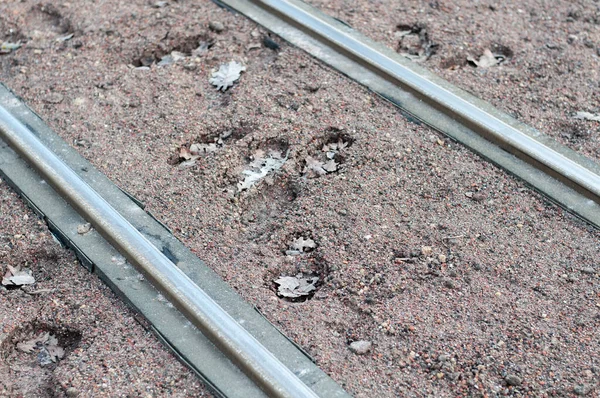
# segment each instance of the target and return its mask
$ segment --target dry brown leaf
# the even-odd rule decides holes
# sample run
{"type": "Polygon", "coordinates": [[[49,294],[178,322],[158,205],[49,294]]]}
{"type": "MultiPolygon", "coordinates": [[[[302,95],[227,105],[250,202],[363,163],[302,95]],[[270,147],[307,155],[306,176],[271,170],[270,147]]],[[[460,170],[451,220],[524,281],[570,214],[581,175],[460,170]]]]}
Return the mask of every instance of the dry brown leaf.
{"type": "Polygon", "coordinates": [[[230,63],[220,65],[219,69],[212,72],[212,76],[209,80],[210,83],[216,86],[218,90],[225,91],[231,86],[240,78],[241,72],[245,71],[246,67],[239,63],[235,61],[228,62],[230,63]]]}
{"type": "Polygon", "coordinates": [[[18,343],[17,346],[18,349],[24,352],[31,353],[36,348],[48,343],[50,338],[50,334],[46,332],[42,332],[37,336],[30,340],[18,343]]]}
{"type": "Polygon", "coordinates": [[[21,270],[20,266],[14,267],[7,265],[8,270],[5,274],[2,280],[2,285],[8,286],[11,285],[18,286],[27,285],[35,283],[35,278],[31,275],[31,271],[29,269],[25,269],[21,270]]]}
{"type": "Polygon", "coordinates": [[[294,277],[290,276],[283,276],[273,281],[279,285],[278,290],[278,295],[282,297],[295,298],[310,295],[316,288],[315,284],[318,282],[319,278],[312,276],[303,276],[300,274],[294,277]]]}
{"type": "Polygon", "coordinates": [[[309,251],[316,248],[316,244],[314,240],[310,239],[311,238],[305,239],[304,237],[300,237],[291,242],[290,247],[292,250],[296,250],[300,252],[304,252],[309,251]]]}
{"type": "Polygon", "coordinates": [[[488,68],[494,66],[498,64],[502,61],[502,57],[497,56],[492,53],[490,49],[485,49],[483,53],[478,60],[472,57],[468,57],[467,60],[475,65],[480,68],[488,68]]]}

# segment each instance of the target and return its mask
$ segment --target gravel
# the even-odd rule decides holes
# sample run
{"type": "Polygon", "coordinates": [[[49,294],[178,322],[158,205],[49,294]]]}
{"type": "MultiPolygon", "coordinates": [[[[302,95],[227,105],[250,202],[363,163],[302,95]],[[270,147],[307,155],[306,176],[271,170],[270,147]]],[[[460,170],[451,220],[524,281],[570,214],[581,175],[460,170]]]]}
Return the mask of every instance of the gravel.
{"type": "Polygon", "coordinates": [[[370,341],[360,340],[361,341],[357,341],[350,343],[349,348],[353,353],[360,355],[362,355],[366,354],[371,350],[372,344],[370,341]]]}
{"type": "Polygon", "coordinates": [[[505,377],[505,379],[506,383],[510,386],[520,386],[523,382],[523,380],[518,376],[511,374],[510,374],[505,377]]]}
{"type": "MultiPolygon", "coordinates": [[[[0,78],[39,113],[53,129],[117,184],[136,197],[181,240],[272,322],[316,359],[317,364],[356,397],[435,396],[532,396],[573,395],[575,385],[596,385],[599,375],[600,278],[595,273],[571,282],[562,276],[597,267],[600,234],[467,150],[426,127],[407,120],[397,109],[243,18],[208,2],[170,2],[160,9],[143,0],[58,4],[51,16],[31,0],[0,2],[0,41],[24,40],[24,46],[0,58],[0,78]],[[262,152],[288,153],[284,165],[244,193],[236,189],[251,161],[262,152]],[[299,274],[319,277],[313,297],[299,301],[277,297],[274,278],[299,274]],[[248,67],[234,86],[222,94],[208,83],[211,70],[232,59],[248,67]],[[336,156],[337,170],[319,177],[304,173],[307,156],[325,162],[324,146],[341,141],[349,144],[336,156]],[[179,154],[193,143],[213,144],[226,133],[221,147],[184,165],[179,154]],[[315,241],[315,250],[288,257],[289,242],[301,237],[315,241]],[[175,50],[190,55],[167,66],[158,66],[161,57],[175,50]],[[349,342],[371,341],[371,350],[360,356],[349,350],[349,342]],[[64,97],[61,103],[44,102],[45,95],[56,92],[64,97]],[[210,21],[219,21],[227,28],[218,35],[209,28],[210,21]],[[508,387],[505,376],[520,375],[521,385],[508,387]],[[265,36],[278,43],[277,51],[264,44],[265,36]],[[455,289],[443,288],[444,280],[454,280],[455,289]],[[55,41],[73,30],[72,40],[55,41]],[[453,355],[441,365],[440,355],[453,355]]],[[[53,272],[80,272],[80,276],[58,279],[53,287],[75,289],[66,302],[47,300],[41,318],[78,331],[83,343],[57,367],[60,388],[76,387],[84,395],[202,395],[198,382],[134,321],[134,317],[93,277],[76,267],[58,267],[74,260],[50,262],[53,272]]],[[[539,67],[518,60],[532,44],[523,40],[524,50],[511,45],[524,30],[517,25],[500,36],[517,55],[485,72],[463,66],[439,70],[447,77],[480,94],[542,128],[567,121],[571,110],[595,111],[593,51],[580,44],[567,45],[571,25],[546,19],[551,37],[535,45],[539,67]],[[541,110],[506,98],[524,98],[532,81],[541,110]],[[546,49],[547,41],[555,41],[563,50],[546,49]],[[537,80],[522,77],[542,74],[537,80]]],[[[493,26],[511,27],[512,3],[496,4],[503,16],[490,22],[477,19],[488,4],[468,3],[460,15],[439,10],[453,5],[427,1],[412,12],[415,2],[407,2],[408,12],[393,12],[387,18],[410,16],[409,24],[427,14],[456,29],[446,32],[433,27],[429,34],[446,56],[480,52],[460,44],[486,38],[493,26]]],[[[38,256],[40,248],[53,247],[45,226],[30,222],[16,230],[7,218],[11,208],[2,212],[3,262],[20,249],[19,264],[38,256]],[[13,236],[28,236],[30,230],[47,235],[43,244],[13,236]]],[[[22,308],[18,319],[4,323],[2,333],[15,334],[20,322],[31,322],[42,307],[26,305],[35,299],[9,291],[12,301],[1,308],[22,308]]],[[[594,135],[574,139],[584,153],[595,153],[594,135]]],[[[377,15],[352,5],[358,20],[377,15]]],[[[369,34],[387,34],[390,24],[383,23],[369,34]]],[[[361,7],[378,10],[380,2],[360,2],[361,7]]],[[[554,11],[540,6],[538,20],[554,11]]],[[[518,7],[529,12],[532,2],[518,7]]]]}

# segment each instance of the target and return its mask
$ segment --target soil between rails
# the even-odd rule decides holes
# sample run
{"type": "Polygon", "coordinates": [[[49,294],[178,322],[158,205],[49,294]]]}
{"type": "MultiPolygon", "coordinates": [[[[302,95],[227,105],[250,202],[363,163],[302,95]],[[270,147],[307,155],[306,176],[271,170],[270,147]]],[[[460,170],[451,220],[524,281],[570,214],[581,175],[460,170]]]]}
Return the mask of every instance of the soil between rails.
{"type": "MultiPolygon", "coordinates": [[[[84,156],[123,188],[137,197],[191,249],[317,360],[320,366],[355,396],[464,396],[504,394],[538,396],[593,392],[599,377],[597,339],[599,322],[598,234],[491,165],[425,127],[410,122],[377,97],[282,42],[244,18],[205,2],[168,2],[161,8],[145,1],[123,2],[113,0],[100,3],[56,5],[60,18],[67,19],[74,35],[69,41],[58,41],[54,25],[26,25],[35,2],[11,2],[0,4],[0,30],[8,41],[11,27],[28,41],[21,49],[0,58],[2,79],[84,156]],[[274,278],[299,275],[318,276],[317,290],[308,301],[291,301],[277,297],[274,278]],[[286,163],[248,191],[239,192],[238,183],[255,159],[271,152],[285,153],[286,163]],[[239,82],[223,94],[207,83],[212,69],[234,59],[248,66],[239,82]],[[226,135],[222,142],[187,168],[172,159],[194,143],[210,144],[226,135]],[[164,67],[155,62],[170,50],[187,51],[187,39],[206,44],[206,50],[164,67]],[[350,144],[333,154],[336,168],[320,174],[307,166],[307,158],[326,163],[333,135],[350,144]],[[289,255],[290,243],[300,237],[315,240],[314,250],[289,255]],[[362,340],[372,341],[371,351],[361,355],[349,350],[349,343],[362,340]],[[221,32],[209,29],[210,21],[224,24],[221,32]]],[[[185,387],[174,385],[172,394],[184,394],[185,387]]],[[[163,372],[157,364],[148,369],[163,372]]],[[[109,393],[119,391],[107,384],[109,393]]]]}

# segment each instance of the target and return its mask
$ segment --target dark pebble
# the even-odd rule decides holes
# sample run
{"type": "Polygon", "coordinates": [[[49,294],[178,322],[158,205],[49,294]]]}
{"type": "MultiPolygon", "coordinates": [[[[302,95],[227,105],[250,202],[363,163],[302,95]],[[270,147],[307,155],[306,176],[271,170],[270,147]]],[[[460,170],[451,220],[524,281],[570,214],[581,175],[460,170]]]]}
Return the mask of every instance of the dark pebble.
{"type": "Polygon", "coordinates": [[[225,28],[224,25],[220,22],[216,21],[212,21],[210,22],[209,23],[209,29],[217,33],[223,32],[225,28]]]}
{"type": "Polygon", "coordinates": [[[505,379],[506,383],[510,386],[520,386],[522,383],[522,379],[519,377],[515,375],[510,374],[505,377],[505,379]]]}
{"type": "Polygon", "coordinates": [[[267,36],[266,35],[263,39],[263,45],[268,48],[274,50],[279,50],[280,46],[279,44],[267,36]]]}
{"type": "Polygon", "coordinates": [[[447,279],[445,280],[444,281],[444,286],[449,289],[455,289],[456,287],[456,285],[453,280],[447,279]]]}

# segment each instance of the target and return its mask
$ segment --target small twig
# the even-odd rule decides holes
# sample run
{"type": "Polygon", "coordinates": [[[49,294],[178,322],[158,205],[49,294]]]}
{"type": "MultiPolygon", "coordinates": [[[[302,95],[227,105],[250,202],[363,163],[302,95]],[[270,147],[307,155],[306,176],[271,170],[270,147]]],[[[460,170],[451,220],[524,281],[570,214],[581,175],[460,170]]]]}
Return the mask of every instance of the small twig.
{"type": "Polygon", "coordinates": [[[467,235],[455,235],[457,236],[453,236],[443,237],[442,240],[447,240],[454,239],[463,238],[467,235]]]}
{"type": "Polygon", "coordinates": [[[31,291],[25,291],[27,294],[32,295],[40,295],[42,294],[55,292],[58,289],[54,288],[48,288],[46,289],[42,289],[31,291]]]}

